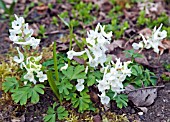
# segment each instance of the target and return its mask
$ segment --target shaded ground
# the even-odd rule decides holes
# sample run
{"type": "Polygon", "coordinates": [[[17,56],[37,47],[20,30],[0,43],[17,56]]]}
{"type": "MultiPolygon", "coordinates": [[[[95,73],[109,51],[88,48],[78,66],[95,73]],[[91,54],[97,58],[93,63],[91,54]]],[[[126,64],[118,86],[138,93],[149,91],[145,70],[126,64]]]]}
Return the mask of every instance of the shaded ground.
{"type": "MultiPolygon", "coordinates": [[[[148,112],[143,115],[139,115],[140,110],[135,108],[133,105],[129,104],[129,107],[122,109],[121,110],[115,107],[112,111],[121,114],[126,113],[130,122],[135,120],[138,122],[170,122],[170,96],[169,98],[170,92],[170,83],[164,83],[160,77],[165,70],[162,65],[165,63],[170,63],[170,55],[167,50],[162,56],[158,57],[151,51],[145,51],[144,54],[149,62],[150,66],[146,66],[151,70],[155,72],[158,77],[158,84],[165,84],[165,87],[158,91],[158,96],[155,101],[154,104],[148,107],[148,112]],[[154,66],[159,66],[155,69],[154,66]]],[[[12,122],[10,121],[17,122],[41,122],[47,110],[48,106],[52,104],[56,100],[51,90],[47,88],[45,91],[45,95],[41,95],[39,103],[35,105],[29,104],[25,106],[20,106],[11,102],[9,96],[5,96],[10,100],[0,102],[0,122],[12,122]]],[[[65,51],[68,47],[68,38],[61,38],[68,34],[68,29],[65,29],[61,23],[57,27],[50,23],[51,18],[50,17],[52,15],[56,15],[62,11],[66,10],[70,10],[69,5],[65,5],[58,4],[60,5],[55,5],[55,9],[53,9],[57,11],[43,9],[41,13],[37,13],[36,9],[31,9],[27,18],[27,20],[31,19],[31,26],[35,28],[44,23],[47,29],[46,32],[48,36],[47,40],[43,38],[41,43],[41,47],[50,45],[55,39],[58,43],[58,51],[65,51]],[[49,16],[46,15],[46,12],[49,12],[49,16]],[[36,16],[40,17],[39,19],[35,19],[36,16]]],[[[8,30],[7,21],[5,22],[1,22],[0,25],[1,29],[0,30],[1,35],[0,36],[0,57],[2,60],[4,54],[8,52],[9,44],[11,44],[8,37],[8,30]]],[[[75,30],[75,33],[80,36],[84,34],[78,31],[83,29],[88,30],[94,24],[98,22],[103,22],[100,20],[105,19],[104,23],[109,23],[106,18],[100,16],[100,19],[88,25],[83,25],[75,30]]],[[[133,23],[136,19],[133,20],[134,17],[129,15],[130,18],[126,18],[127,20],[133,22],[129,25],[134,28],[127,33],[128,34],[133,35],[141,29],[138,28],[133,30],[136,25],[135,26],[136,22],[133,23]]],[[[22,14],[24,9],[22,7],[23,3],[18,3],[18,10],[16,7],[16,13],[21,13],[22,14]]],[[[107,13],[109,9],[109,5],[105,4],[100,11],[107,13]]],[[[132,8],[130,14],[136,10],[138,12],[134,16],[138,15],[139,10],[134,9],[135,7],[132,8]]],[[[168,14],[170,14],[170,10],[166,9],[168,14]]],[[[2,97],[2,91],[0,91],[0,97],[2,97]]],[[[123,15],[122,20],[126,17],[123,15]]],[[[36,32],[35,35],[39,33],[36,32]]],[[[95,12],[92,14],[96,14],[95,12]]],[[[119,52],[123,50],[117,51],[119,52]]],[[[99,13],[102,14],[104,13],[99,13]]]]}

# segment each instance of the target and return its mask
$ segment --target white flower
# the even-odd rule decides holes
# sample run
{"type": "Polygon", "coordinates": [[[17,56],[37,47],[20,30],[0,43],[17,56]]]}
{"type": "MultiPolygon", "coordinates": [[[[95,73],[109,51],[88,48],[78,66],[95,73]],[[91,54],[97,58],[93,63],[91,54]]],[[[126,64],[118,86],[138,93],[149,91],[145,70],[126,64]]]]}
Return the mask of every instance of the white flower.
{"type": "Polygon", "coordinates": [[[120,62],[120,57],[118,60],[116,57],[116,61],[117,61],[115,65],[115,69],[122,69],[122,62],[120,62]]]}
{"type": "Polygon", "coordinates": [[[102,92],[106,90],[110,89],[110,87],[109,83],[105,80],[97,80],[97,79],[95,80],[99,83],[98,84],[97,86],[99,91],[102,92]]]}
{"type": "Polygon", "coordinates": [[[72,49],[73,50],[71,50],[67,52],[67,56],[70,60],[73,59],[74,56],[80,56],[84,54],[85,52],[86,51],[76,52],[72,49]]]}
{"type": "Polygon", "coordinates": [[[16,35],[16,33],[12,32],[10,32],[12,30],[9,30],[10,33],[9,39],[15,43],[16,41],[17,43],[19,39],[20,41],[21,37],[16,35]]]}
{"type": "Polygon", "coordinates": [[[18,50],[19,58],[18,56],[14,56],[14,61],[18,63],[22,63],[24,60],[24,56],[20,51],[18,46],[17,48],[17,52],[18,50]]]}
{"type": "Polygon", "coordinates": [[[16,19],[16,21],[15,19],[12,23],[12,28],[16,30],[17,30],[21,29],[22,25],[23,23],[24,25],[25,21],[23,17],[19,17],[19,19],[17,15],[14,15],[16,19]]]}
{"type": "Polygon", "coordinates": [[[90,51],[91,51],[96,58],[98,58],[102,56],[103,51],[101,49],[99,44],[97,45],[93,46],[95,47],[91,47],[89,46],[90,51]]]}
{"type": "Polygon", "coordinates": [[[44,75],[42,71],[39,72],[38,71],[36,77],[38,77],[40,82],[45,82],[43,81],[47,80],[47,75],[45,73],[44,75]]]}
{"type": "Polygon", "coordinates": [[[28,23],[27,22],[24,26],[24,31],[23,29],[24,34],[28,37],[27,38],[32,36],[33,32],[34,32],[33,29],[29,29],[28,23]]]}
{"type": "Polygon", "coordinates": [[[111,99],[107,96],[106,96],[105,92],[102,92],[102,94],[97,96],[101,97],[100,98],[102,104],[107,104],[105,105],[109,104],[110,100],[111,99]]]}
{"type": "Polygon", "coordinates": [[[30,46],[34,47],[32,48],[34,49],[39,45],[40,41],[40,39],[36,39],[33,37],[31,37],[29,41],[30,43],[31,41],[30,46]]]}
{"type": "Polygon", "coordinates": [[[86,66],[85,71],[86,75],[88,72],[88,66],[86,66]]]}
{"type": "Polygon", "coordinates": [[[85,51],[88,57],[89,61],[90,62],[88,62],[91,67],[97,67],[98,65],[98,64],[97,60],[94,60],[91,55],[88,49],[85,49],[85,51]]]}
{"type": "Polygon", "coordinates": [[[18,19],[17,15],[15,15],[16,18],[17,19],[12,22],[12,29],[9,30],[10,34],[9,39],[10,37],[11,42],[12,40],[13,42],[14,43],[25,46],[27,45],[32,46],[33,50],[34,49],[39,45],[40,41],[40,39],[36,39],[33,37],[31,37],[34,31],[32,30],[34,29],[29,29],[28,24],[29,23],[25,23],[25,21],[23,17],[19,17],[18,19]]]}
{"type": "Polygon", "coordinates": [[[84,84],[84,79],[77,79],[77,83],[78,82],[76,86],[77,91],[81,92],[84,88],[83,82],[84,84]]]}
{"type": "Polygon", "coordinates": [[[104,31],[105,27],[104,25],[103,27],[100,25],[101,32],[103,36],[109,40],[111,40],[112,34],[112,32],[107,33],[104,31]]]}
{"type": "Polygon", "coordinates": [[[131,69],[128,69],[128,64],[133,63],[130,61],[126,61],[128,62],[124,62],[123,69],[121,70],[123,74],[124,74],[130,77],[132,72],[131,73],[131,69]]]}
{"type": "Polygon", "coordinates": [[[162,32],[160,31],[162,27],[163,24],[161,24],[159,28],[156,30],[156,26],[154,27],[153,34],[153,40],[161,40],[167,37],[167,33],[164,29],[162,32]]]}
{"type": "Polygon", "coordinates": [[[159,51],[159,48],[158,47],[162,44],[161,41],[165,38],[167,37],[167,33],[164,29],[162,32],[160,31],[162,27],[162,23],[158,29],[156,29],[156,25],[154,28],[151,36],[149,37],[147,37],[147,39],[141,34],[140,34],[143,40],[138,43],[140,44],[134,43],[132,45],[134,49],[136,49],[143,48],[141,49],[145,48],[148,49],[152,48],[154,49],[154,53],[155,51],[158,55],[159,51]]]}
{"type": "Polygon", "coordinates": [[[107,58],[105,53],[103,53],[101,57],[98,57],[97,62],[98,60],[98,64],[99,62],[103,68],[104,66],[105,61],[106,63],[107,58]]]}
{"type": "Polygon", "coordinates": [[[68,68],[68,64],[66,62],[64,66],[60,68],[60,71],[65,70],[68,68]]]}
{"type": "Polygon", "coordinates": [[[132,45],[133,49],[138,50],[139,50],[139,49],[144,47],[144,45],[142,41],[140,41],[138,45],[138,43],[133,43],[132,45]]]}
{"type": "Polygon", "coordinates": [[[120,80],[116,80],[112,82],[111,85],[111,90],[115,92],[116,93],[121,93],[119,92],[124,91],[122,82],[118,81],[120,80]]]}
{"type": "Polygon", "coordinates": [[[35,84],[36,84],[36,80],[34,79],[34,75],[32,71],[28,71],[27,74],[24,75],[24,79],[30,80],[29,81],[34,83],[35,84]]]}

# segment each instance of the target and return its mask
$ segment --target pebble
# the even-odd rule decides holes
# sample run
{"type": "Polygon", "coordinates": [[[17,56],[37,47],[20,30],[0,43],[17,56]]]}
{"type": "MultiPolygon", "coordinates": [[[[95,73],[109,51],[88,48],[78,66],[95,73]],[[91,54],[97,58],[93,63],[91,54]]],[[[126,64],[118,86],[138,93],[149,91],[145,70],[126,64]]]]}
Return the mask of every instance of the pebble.
{"type": "Polygon", "coordinates": [[[143,114],[143,112],[138,112],[138,115],[142,116],[143,114]]]}

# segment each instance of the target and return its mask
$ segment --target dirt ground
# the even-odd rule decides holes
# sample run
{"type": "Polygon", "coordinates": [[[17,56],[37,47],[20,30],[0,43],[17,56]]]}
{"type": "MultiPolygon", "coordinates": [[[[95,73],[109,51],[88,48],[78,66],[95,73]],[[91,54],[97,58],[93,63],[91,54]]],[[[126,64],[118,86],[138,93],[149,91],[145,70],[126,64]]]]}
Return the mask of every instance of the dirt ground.
{"type": "MultiPolygon", "coordinates": [[[[147,107],[147,113],[143,113],[143,115],[139,115],[139,112],[142,112],[133,105],[129,104],[129,107],[125,108],[121,110],[116,108],[116,109],[112,111],[118,114],[126,114],[130,122],[136,121],[137,122],[170,122],[170,83],[168,82],[164,82],[161,78],[161,74],[166,71],[163,67],[163,64],[168,63],[170,63],[170,55],[168,51],[166,52],[162,55],[160,57],[155,55],[155,53],[148,51],[147,51],[143,53],[146,57],[149,63],[152,67],[146,66],[147,67],[157,75],[158,79],[158,84],[156,85],[160,85],[165,84],[164,88],[160,88],[158,91],[158,95],[155,101],[151,106],[147,107]],[[153,68],[154,66],[158,66],[157,68],[153,68]]],[[[0,122],[43,122],[43,118],[49,106],[56,100],[55,96],[49,88],[48,87],[45,91],[45,95],[41,95],[40,97],[40,101],[37,105],[28,104],[24,106],[19,106],[21,105],[15,104],[9,100],[5,101],[1,101],[0,106],[0,122]]],[[[9,46],[11,43],[8,37],[8,21],[4,21],[6,22],[0,22],[0,58],[3,59],[4,55],[8,52],[9,46]]],[[[54,40],[58,40],[58,39],[61,35],[68,34],[68,30],[62,30],[60,27],[60,33],[53,34],[49,34],[48,38],[47,39],[43,39],[41,43],[41,47],[50,45],[54,40]]],[[[47,23],[48,27],[50,27],[46,30],[49,32],[57,29],[57,27],[54,27],[49,24],[48,25],[48,21],[44,20],[40,23],[47,23]]],[[[69,48],[64,45],[59,47],[61,51],[65,50],[69,48]]],[[[35,16],[33,11],[28,18],[34,17],[35,16]]],[[[3,91],[0,90],[0,98],[2,97],[3,91]]],[[[21,13],[23,12],[17,12],[20,10],[16,10],[16,12],[21,13]]],[[[19,4],[21,8],[21,6],[23,4],[19,4]]],[[[60,42],[58,41],[58,43],[62,43],[60,42]]],[[[68,41],[67,43],[64,43],[67,45],[68,41]]],[[[10,100],[10,96],[8,96],[9,98],[10,100]]]]}

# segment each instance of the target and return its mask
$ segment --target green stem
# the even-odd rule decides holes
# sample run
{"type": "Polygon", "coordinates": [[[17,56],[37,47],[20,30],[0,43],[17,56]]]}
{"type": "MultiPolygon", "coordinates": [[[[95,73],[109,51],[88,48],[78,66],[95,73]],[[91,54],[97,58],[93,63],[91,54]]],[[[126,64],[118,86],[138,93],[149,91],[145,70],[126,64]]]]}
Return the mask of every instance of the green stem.
{"type": "MultiPolygon", "coordinates": [[[[69,25],[70,37],[69,50],[70,51],[72,47],[72,43],[73,33],[73,29],[72,25],[69,25]]],[[[70,66],[70,60],[68,60],[68,66],[70,66]]]]}
{"type": "Polygon", "coordinates": [[[69,29],[70,33],[70,40],[69,47],[69,51],[70,51],[72,47],[72,43],[73,33],[73,27],[70,25],[69,29]]]}
{"type": "Polygon", "coordinates": [[[81,50],[82,52],[83,48],[82,47],[76,38],[74,34],[73,33],[73,38],[76,43],[81,50]]]}
{"type": "Polygon", "coordinates": [[[55,74],[57,82],[58,84],[59,82],[59,77],[58,70],[57,61],[56,48],[56,41],[54,41],[53,50],[53,58],[54,62],[55,74]]]}

